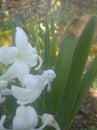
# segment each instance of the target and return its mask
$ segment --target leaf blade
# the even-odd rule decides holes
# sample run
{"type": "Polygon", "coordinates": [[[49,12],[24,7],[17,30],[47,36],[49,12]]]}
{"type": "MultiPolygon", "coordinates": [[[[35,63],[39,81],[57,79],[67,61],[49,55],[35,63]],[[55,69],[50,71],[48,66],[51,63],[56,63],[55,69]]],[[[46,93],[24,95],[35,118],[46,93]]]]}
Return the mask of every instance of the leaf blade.
{"type": "Polygon", "coordinates": [[[59,119],[59,125],[60,123],[63,128],[65,124],[65,129],[67,130],[69,129],[71,124],[69,123],[71,114],[72,112],[76,97],[79,88],[78,88],[82,74],[83,74],[84,69],[87,59],[91,45],[92,37],[93,37],[95,20],[94,17],[93,18],[92,17],[86,26],[80,37],[75,49],[73,56],[71,65],[70,72],[68,76],[68,78],[64,88],[66,88],[62,91],[64,91],[61,99],[60,102],[58,110],[56,114],[56,118],[59,119]],[[64,112],[64,113],[61,112],[65,111],[64,112]],[[87,38],[88,36],[88,40],[87,38]],[[64,118],[65,116],[65,120],[64,118]]]}
{"type": "Polygon", "coordinates": [[[57,111],[58,103],[61,97],[61,94],[64,88],[63,89],[64,83],[65,82],[66,82],[68,75],[70,67],[72,56],[73,52],[75,48],[77,39],[73,36],[75,35],[69,34],[71,35],[66,36],[63,41],[60,47],[59,53],[58,56],[56,65],[55,69],[56,75],[56,79],[54,80],[53,89],[53,112],[55,113],[57,111]]]}

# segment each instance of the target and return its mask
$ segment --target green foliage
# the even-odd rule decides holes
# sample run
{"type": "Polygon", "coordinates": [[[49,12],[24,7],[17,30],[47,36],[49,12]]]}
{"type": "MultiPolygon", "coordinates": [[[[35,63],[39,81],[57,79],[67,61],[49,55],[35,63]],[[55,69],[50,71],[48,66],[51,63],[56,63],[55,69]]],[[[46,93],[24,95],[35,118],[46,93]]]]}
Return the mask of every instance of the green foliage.
{"type": "Polygon", "coordinates": [[[72,59],[72,56],[76,45],[76,41],[77,41],[75,37],[71,34],[69,36],[65,37],[65,38],[62,43],[59,51],[59,55],[58,56],[55,71],[56,69],[56,74],[57,76],[55,80],[54,85],[55,86],[53,90],[54,104],[54,111],[55,113],[57,109],[59,104],[60,99],[64,90],[64,86],[63,88],[65,82],[67,81],[69,70],[70,72],[70,67],[72,59]]]}
{"type": "Polygon", "coordinates": [[[52,46],[50,49],[51,44],[50,35],[50,31],[47,24],[45,35],[45,40],[44,45],[45,43],[44,50],[45,57],[44,60],[44,67],[45,69],[51,67],[55,66],[55,71],[57,76],[53,84],[53,91],[49,92],[51,93],[44,92],[43,100],[44,109],[42,109],[46,112],[54,114],[61,128],[67,130],[71,127],[72,123],[79,108],[89,88],[95,78],[97,74],[97,66],[96,68],[97,57],[95,58],[93,62],[89,68],[86,73],[84,72],[85,64],[86,64],[89,53],[91,46],[93,34],[94,32],[95,18],[93,17],[86,26],[79,39],[78,41],[72,34],[66,36],[61,44],[60,43],[58,58],[57,56],[56,61],[54,65],[51,59],[53,57],[52,48],[52,46]]]}
{"type": "MultiPolygon", "coordinates": [[[[60,65],[56,65],[55,71],[56,70],[57,77],[54,84],[53,94],[54,112],[56,117],[59,122],[60,126],[66,130],[70,130],[69,129],[79,108],[87,91],[94,79],[97,74],[97,69],[96,65],[97,59],[96,57],[90,67],[84,75],[84,69],[89,53],[91,45],[94,29],[95,18],[93,16],[85,28],[82,34],[79,39],[79,40],[74,42],[70,36],[64,39],[67,40],[67,41],[67,45],[69,43],[68,51],[65,51],[66,47],[65,46],[64,53],[61,49],[63,49],[63,43],[62,45],[59,54],[59,58],[60,57],[57,62],[60,65]],[[72,46],[71,48],[72,43],[73,41],[74,46],[74,52],[73,50],[72,46]],[[71,43],[68,42],[69,39],[70,40],[71,39],[71,43]],[[67,52],[70,53],[67,56],[67,52]],[[64,57],[68,56],[67,57],[67,58],[64,57]]],[[[66,44],[65,41],[64,44],[66,44]]]]}
{"type": "Polygon", "coordinates": [[[93,85],[92,83],[93,88],[97,89],[97,78],[96,78],[93,83],[93,85]]]}
{"type": "Polygon", "coordinates": [[[16,99],[15,98],[11,96],[7,96],[5,104],[5,108],[6,107],[9,114],[10,115],[14,116],[15,114],[15,113],[17,106],[16,99]]]}

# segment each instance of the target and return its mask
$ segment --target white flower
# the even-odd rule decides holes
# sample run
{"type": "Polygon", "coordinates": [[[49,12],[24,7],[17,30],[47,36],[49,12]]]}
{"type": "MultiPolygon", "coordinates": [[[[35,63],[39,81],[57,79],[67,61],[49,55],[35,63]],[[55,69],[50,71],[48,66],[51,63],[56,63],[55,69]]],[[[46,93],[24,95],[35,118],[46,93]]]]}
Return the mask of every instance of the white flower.
{"type": "Polygon", "coordinates": [[[21,78],[21,80],[23,88],[16,86],[13,85],[11,89],[13,96],[17,99],[17,103],[21,105],[26,105],[26,104],[34,102],[40,95],[44,89],[47,84],[50,90],[50,85],[53,80],[56,76],[55,72],[52,70],[47,70],[42,73],[44,74],[39,75],[35,75],[27,74],[22,77],[24,78],[21,78]]]}
{"type": "Polygon", "coordinates": [[[50,69],[49,70],[45,70],[41,75],[37,75],[27,74],[23,76],[20,80],[22,84],[23,87],[27,88],[31,88],[32,89],[34,87],[38,89],[39,89],[43,90],[47,84],[48,86],[48,90],[50,90],[50,86],[52,81],[55,79],[56,75],[54,71],[50,69]]]}
{"type": "Polygon", "coordinates": [[[34,128],[37,126],[38,122],[38,117],[36,112],[34,108],[30,106],[25,107],[27,106],[19,106],[16,111],[16,114],[14,118],[13,117],[13,122],[12,123],[13,129],[8,129],[4,127],[4,122],[6,118],[6,115],[4,115],[1,117],[0,124],[0,130],[36,130],[34,128]]]}
{"type": "Polygon", "coordinates": [[[16,130],[31,130],[31,128],[35,128],[37,126],[38,122],[38,117],[36,112],[34,108],[30,106],[21,106],[17,108],[15,117],[14,117],[13,121],[12,125],[13,123],[13,129],[16,130]]]}
{"type": "Polygon", "coordinates": [[[30,69],[30,67],[33,67],[38,66],[34,69],[39,69],[42,63],[42,59],[41,58],[37,53],[37,52],[36,48],[33,48],[28,41],[27,37],[24,31],[19,27],[17,27],[16,30],[16,36],[15,38],[16,46],[10,47],[1,47],[0,50],[0,62],[4,64],[12,64],[5,74],[0,77],[0,79],[2,79],[9,80],[14,78],[18,78],[24,75],[25,74],[29,73],[30,69]],[[38,64],[39,61],[39,66],[38,64]]]}
{"type": "Polygon", "coordinates": [[[6,87],[8,86],[8,82],[6,80],[2,80],[1,82],[0,80],[0,103],[3,103],[4,102],[6,98],[3,96],[8,95],[9,95],[9,94],[8,90],[9,91],[6,87]]]}
{"type": "Polygon", "coordinates": [[[45,126],[51,126],[55,128],[56,130],[60,130],[60,128],[58,124],[54,118],[54,116],[50,114],[45,113],[45,115],[44,113],[42,117],[41,117],[43,125],[41,127],[42,130],[45,126]]]}
{"type": "Polygon", "coordinates": [[[0,124],[0,130],[42,130],[46,127],[44,126],[51,126],[55,128],[56,130],[60,130],[60,128],[58,124],[54,118],[54,116],[46,113],[44,114],[42,114],[44,115],[40,117],[41,120],[43,125],[41,127],[37,128],[35,128],[38,124],[38,117],[37,113],[33,107],[29,106],[19,106],[16,111],[16,114],[13,119],[12,124],[13,129],[12,127],[12,129],[8,129],[4,127],[4,122],[6,118],[6,115],[4,115],[1,117],[0,124]]]}
{"type": "Polygon", "coordinates": [[[24,105],[25,105],[29,103],[33,103],[31,102],[35,101],[36,98],[38,98],[42,91],[38,89],[33,87],[32,89],[17,87],[19,86],[12,86],[11,91],[13,95],[17,100],[17,104],[24,105]]]}

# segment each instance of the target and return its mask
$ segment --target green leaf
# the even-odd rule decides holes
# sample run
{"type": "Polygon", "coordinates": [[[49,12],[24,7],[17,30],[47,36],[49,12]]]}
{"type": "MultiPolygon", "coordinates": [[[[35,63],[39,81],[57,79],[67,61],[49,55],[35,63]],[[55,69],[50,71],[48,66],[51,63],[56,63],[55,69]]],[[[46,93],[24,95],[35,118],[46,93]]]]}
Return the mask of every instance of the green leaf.
{"type": "MultiPolygon", "coordinates": [[[[79,89],[79,85],[81,78],[83,74],[84,69],[87,59],[90,49],[93,36],[94,31],[95,19],[96,18],[92,17],[86,26],[79,39],[76,46],[72,59],[71,66],[67,80],[64,86],[62,87],[65,89],[62,89],[63,93],[62,91],[62,96],[59,104],[57,113],[56,114],[56,118],[59,119],[59,123],[63,129],[63,126],[65,130],[69,130],[71,123],[72,122],[68,122],[72,119],[70,119],[72,112],[76,99],[77,94],[79,89]]],[[[58,92],[59,91],[57,91],[56,96],[58,92]]],[[[68,68],[63,68],[66,69],[68,68]]],[[[60,76],[62,77],[61,74],[60,76]]],[[[60,63],[61,65],[61,62],[60,63]]],[[[63,72],[64,74],[64,71],[63,72]]]]}
{"type": "MultiPolygon", "coordinates": [[[[44,48],[44,69],[48,69],[52,68],[52,64],[51,53],[51,47],[50,43],[51,45],[50,40],[50,33],[49,35],[50,31],[49,33],[49,27],[47,22],[45,26],[46,28],[45,34],[45,38],[44,45],[45,43],[44,48]]],[[[48,94],[46,90],[44,90],[43,95],[43,103],[42,101],[43,110],[41,111],[45,112],[43,111],[47,112],[51,112],[52,110],[52,96],[49,92],[48,94]]]]}
{"type": "Polygon", "coordinates": [[[73,34],[69,34],[71,35],[66,36],[63,41],[60,47],[59,53],[58,56],[56,65],[55,70],[56,74],[56,78],[53,85],[53,110],[54,114],[56,113],[59,103],[61,96],[65,86],[64,85],[67,80],[69,71],[70,69],[71,62],[73,53],[77,42],[75,41],[77,41],[73,34]]]}
{"type": "MultiPolygon", "coordinates": [[[[92,63],[87,71],[84,75],[83,78],[82,78],[79,86],[79,90],[77,94],[75,103],[73,109],[71,116],[71,120],[72,119],[74,118],[76,114],[79,109],[80,106],[83,101],[83,100],[85,97],[90,87],[97,75],[97,56],[92,63]]],[[[72,120],[71,121],[72,123],[72,120]]]]}
{"type": "Polygon", "coordinates": [[[51,52],[50,45],[50,41],[49,28],[47,23],[46,26],[46,30],[45,35],[45,39],[44,52],[44,68],[46,69],[51,68],[52,65],[51,60],[52,62],[51,57],[51,52]]]}
{"type": "Polygon", "coordinates": [[[11,96],[7,96],[6,99],[5,103],[4,103],[7,110],[9,114],[11,114],[13,117],[15,114],[17,106],[16,99],[15,98],[11,96]]]}
{"type": "Polygon", "coordinates": [[[57,38],[58,34],[55,33],[56,29],[54,23],[55,25],[55,23],[54,19],[51,19],[50,25],[51,25],[50,29],[51,43],[51,52],[52,60],[53,68],[54,68],[56,63],[57,53],[59,45],[57,38]]]}

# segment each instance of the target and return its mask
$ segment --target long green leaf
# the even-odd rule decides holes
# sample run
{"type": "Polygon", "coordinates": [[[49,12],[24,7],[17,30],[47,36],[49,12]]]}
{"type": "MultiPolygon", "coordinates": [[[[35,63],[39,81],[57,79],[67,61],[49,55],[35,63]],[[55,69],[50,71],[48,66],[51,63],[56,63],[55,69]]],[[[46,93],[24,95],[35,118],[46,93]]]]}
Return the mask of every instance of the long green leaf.
{"type": "Polygon", "coordinates": [[[57,62],[55,70],[56,74],[56,78],[53,85],[54,86],[53,89],[53,112],[56,113],[60,99],[64,88],[64,83],[66,82],[70,68],[72,56],[77,42],[75,41],[77,41],[73,34],[69,34],[71,35],[66,36],[63,41],[60,48],[59,53],[57,60],[57,62]]]}
{"type": "Polygon", "coordinates": [[[74,120],[74,118],[76,114],[79,109],[80,105],[82,104],[83,100],[87,93],[89,88],[90,88],[91,85],[97,75],[97,57],[96,57],[93,62],[90,66],[89,68],[81,80],[79,87],[79,90],[77,94],[75,105],[74,105],[71,117],[71,123],[73,118],[74,120]]]}
{"type": "Polygon", "coordinates": [[[52,61],[51,63],[52,59],[51,61],[51,55],[50,42],[50,37],[48,24],[46,24],[46,30],[45,35],[45,39],[44,52],[44,69],[52,68],[52,61]]]}
{"type": "MultiPolygon", "coordinates": [[[[45,28],[46,26],[45,37],[44,54],[44,69],[48,69],[52,68],[52,64],[51,53],[51,47],[50,43],[51,45],[50,41],[51,43],[50,39],[50,35],[48,23],[46,23],[45,28]]],[[[43,97],[43,103],[44,111],[46,112],[50,112],[51,114],[52,108],[52,94],[47,92],[47,90],[44,90],[43,97]]]]}
{"type": "Polygon", "coordinates": [[[58,110],[56,114],[56,118],[59,119],[60,119],[59,122],[61,125],[61,126],[65,128],[65,130],[69,130],[70,126],[69,119],[70,121],[71,112],[72,114],[73,107],[75,103],[77,92],[78,94],[79,87],[78,87],[82,76],[87,59],[90,49],[91,45],[91,43],[94,31],[94,25],[95,21],[94,19],[96,18],[92,17],[86,26],[83,32],[82,33],[81,37],[80,37],[75,49],[72,60],[70,71],[69,75],[64,88],[66,88],[63,91],[58,110]]]}

